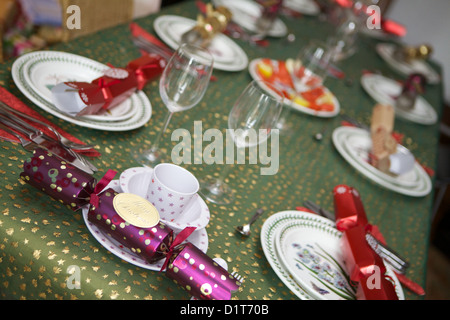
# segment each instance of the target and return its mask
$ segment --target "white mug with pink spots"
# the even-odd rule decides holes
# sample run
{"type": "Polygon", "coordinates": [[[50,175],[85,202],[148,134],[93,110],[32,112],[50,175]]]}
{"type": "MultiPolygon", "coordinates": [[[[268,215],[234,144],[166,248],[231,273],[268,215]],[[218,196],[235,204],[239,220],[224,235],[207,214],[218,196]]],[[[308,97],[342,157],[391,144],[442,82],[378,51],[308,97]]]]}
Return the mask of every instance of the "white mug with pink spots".
{"type": "Polygon", "coordinates": [[[168,163],[161,163],[154,167],[149,184],[147,195],[147,199],[155,206],[159,213],[161,219],[172,221],[181,215],[198,197],[197,193],[199,189],[199,183],[195,176],[187,170],[179,166],[168,163]]]}

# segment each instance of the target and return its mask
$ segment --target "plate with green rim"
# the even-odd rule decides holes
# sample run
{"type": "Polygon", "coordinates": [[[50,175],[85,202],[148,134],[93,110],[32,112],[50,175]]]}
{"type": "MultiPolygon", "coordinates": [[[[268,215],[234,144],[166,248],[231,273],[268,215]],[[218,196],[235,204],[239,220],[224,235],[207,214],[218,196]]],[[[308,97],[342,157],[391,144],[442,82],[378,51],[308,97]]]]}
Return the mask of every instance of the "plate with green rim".
{"type": "Polygon", "coordinates": [[[283,211],[271,215],[264,223],[261,230],[261,242],[262,248],[267,260],[275,273],[279,278],[292,292],[295,295],[302,300],[315,300],[300,284],[296,282],[289,272],[285,267],[280,260],[278,252],[275,247],[275,238],[279,229],[280,228],[287,223],[298,221],[308,221],[331,227],[335,226],[334,222],[330,220],[311,213],[300,211],[283,211]]]}
{"type": "Polygon", "coordinates": [[[407,196],[416,197],[423,197],[428,195],[432,190],[432,183],[430,177],[419,163],[416,163],[414,167],[418,178],[418,183],[413,186],[407,186],[396,184],[387,180],[382,176],[362,165],[360,160],[355,158],[349,150],[345,142],[351,134],[357,134],[366,139],[370,139],[370,133],[364,129],[342,126],[344,127],[339,127],[334,130],[332,136],[332,140],[335,147],[344,159],[347,162],[362,175],[373,182],[387,189],[407,196]]]}
{"type": "MultiPolygon", "coordinates": [[[[296,296],[302,300],[318,300],[318,290],[331,290],[322,284],[316,288],[312,285],[305,285],[304,280],[300,281],[296,278],[286,266],[282,259],[283,252],[277,248],[285,239],[278,240],[279,236],[284,236],[297,228],[309,229],[309,233],[314,232],[313,238],[322,244],[322,248],[328,248],[328,253],[334,260],[339,261],[335,258],[339,255],[338,243],[342,233],[336,229],[334,221],[325,218],[308,212],[300,211],[284,211],[273,214],[264,223],[261,230],[261,242],[264,253],[270,265],[276,274],[280,279],[296,296]],[[325,244],[325,241],[331,241],[331,244],[325,244]],[[323,236],[329,232],[330,236],[323,236]],[[334,251],[329,249],[329,247],[334,248],[334,251]],[[322,236],[324,240],[319,239],[322,236]],[[317,290],[317,294],[313,293],[317,290]]],[[[400,283],[392,270],[387,266],[387,275],[393,279],[399,300],[404,300],[404,294],[400,283]]],[[[338,298],[343,300],[348,299],[354,299],[353,295],[348,295],[338,298]]],[[[323,299],[330,299],[331,295],[323,293],[323,299]]],[[[341,270],[341,274],[346,273],[341,270]]],[[[305,241],[310,243],[310,240],[305,241]]]]}

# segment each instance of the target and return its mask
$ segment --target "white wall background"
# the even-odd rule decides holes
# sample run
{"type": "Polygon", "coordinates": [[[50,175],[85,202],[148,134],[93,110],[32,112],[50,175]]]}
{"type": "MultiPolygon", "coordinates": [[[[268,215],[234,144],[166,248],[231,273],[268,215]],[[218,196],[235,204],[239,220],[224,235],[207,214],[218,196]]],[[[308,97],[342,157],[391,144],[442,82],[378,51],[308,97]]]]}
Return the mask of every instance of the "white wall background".
{"type": "Polygon", "coordinates": [[[386,15],[393,20],[401,23],[406,26],[408,31],[402,42],[412,45],[417,45],[427,43],[431,45],[434,50],[432,58],[443,66],[444,80],[444,100],[450,105],[450,0],[394,0],[389,10],[386,15]]]}

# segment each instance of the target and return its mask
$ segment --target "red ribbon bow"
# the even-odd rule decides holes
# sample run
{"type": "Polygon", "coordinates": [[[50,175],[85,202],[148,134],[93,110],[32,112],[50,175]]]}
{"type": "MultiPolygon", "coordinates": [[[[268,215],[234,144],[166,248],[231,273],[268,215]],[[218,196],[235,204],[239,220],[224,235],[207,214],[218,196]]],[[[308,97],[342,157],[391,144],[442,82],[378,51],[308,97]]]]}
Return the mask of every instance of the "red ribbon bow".
{"type": "Polygon", "coordinates": [[[181,231],[176,237],[173,242],[170,246],[163,265],[160,270],[160,272],[161,272],[166,269],[166,268],[175,248],[189,237],[196,229],[196,227],[187,227],[181,231]]]}
{"type": "Polygon", "coordinates": [[[116,79],[107,83],[106,82],[104,78],[100,78],[98,82],[98,88],[102,93],[105,100],[105,104],[102,107],[102,109],[107,109],[111,103],[113,99],[113,96],[111,92],[110,87],[120,82],[120,80],[116,79]]]}
{"type": "Polygon", "coordinates": [[[107,172],[97,184],[94,189],[94,191],[90,196],[90,204],[95,207],[98,207],[99,203],[99,199],[98,194],[110,183],[117,173],[116,171],[112,170],[109,169],[107,172]]]}
{"type": "Polygon", "coordinates": [[[150,79],[145,71],[145,70],[150,69],[157,69],[159,66],[159,64],[155,62],[156,63],[148,64],[150,65],[141,66],[135,70],[135,74],[138,85],[138,89],[141,90],[147,82],[150,79]]]}

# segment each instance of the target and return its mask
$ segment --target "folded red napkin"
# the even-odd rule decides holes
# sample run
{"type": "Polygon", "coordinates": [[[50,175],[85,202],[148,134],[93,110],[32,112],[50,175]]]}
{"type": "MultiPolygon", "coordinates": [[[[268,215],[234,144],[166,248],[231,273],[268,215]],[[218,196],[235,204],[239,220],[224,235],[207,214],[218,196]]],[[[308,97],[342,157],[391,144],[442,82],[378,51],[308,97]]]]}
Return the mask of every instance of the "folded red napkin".
{"type": "MultiPolygon", "coordinates": [[[[83,142],[58,127],[41,115],[36,111],[26,105],[19,99],[4,88],[0,86],[0,101],[2,101],[12,108],[37,119],[52,126],[62,135],[73,142],[84,144],[83,142]]],[[[41,125],[37,123],[23,119],[25,121],[29,123],[35,127],[41,130],[46,134],[52,137],[55,137],[53,132],[47,127],[41,125]]],[[[76,151],[84,155],[92,157],[97,157],[101,155],[97,150],[93,149],[88,149],[90,150],[76,151]]],[[[19,142],[17,138],[10,134],[0,129],[0,137],[10,141],[19,142]]]]}

